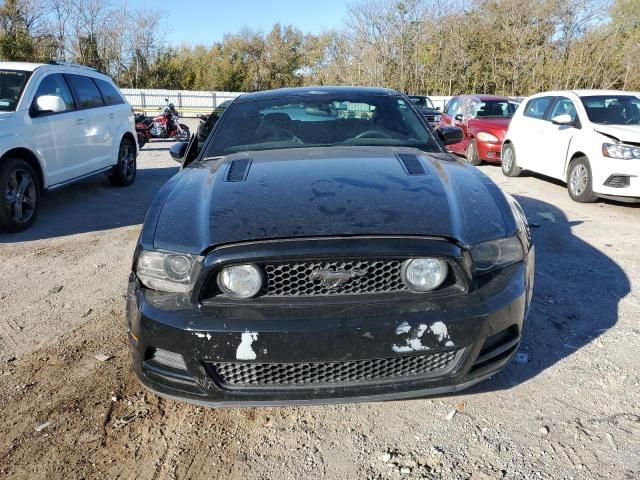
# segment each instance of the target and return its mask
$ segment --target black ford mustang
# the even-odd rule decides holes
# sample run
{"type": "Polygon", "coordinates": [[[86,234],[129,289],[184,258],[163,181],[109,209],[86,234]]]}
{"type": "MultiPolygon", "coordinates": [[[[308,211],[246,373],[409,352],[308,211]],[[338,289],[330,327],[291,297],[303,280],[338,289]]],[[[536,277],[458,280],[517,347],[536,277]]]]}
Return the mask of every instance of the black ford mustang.
{"type": "Polygon", "coordinates": [[[143,384],[160,394],[210,406],[305,403],[402,398],[457,391],[486,378],[508,364],[518,347],[533,288],[534,253],[525,216],[519,205],[476,168],[458,160],[445,152],[444,144],[460,140],[458,129],[441,129],[435,138],[407,97],[387,89],[324,87],[270,91],[243,95],[230,104],[205,142],[176,145],[171,154],[183,160],[183,168],[161,189],[148,212],[135,254],[128,292],[127,317],[135,370],[143,384]]]}

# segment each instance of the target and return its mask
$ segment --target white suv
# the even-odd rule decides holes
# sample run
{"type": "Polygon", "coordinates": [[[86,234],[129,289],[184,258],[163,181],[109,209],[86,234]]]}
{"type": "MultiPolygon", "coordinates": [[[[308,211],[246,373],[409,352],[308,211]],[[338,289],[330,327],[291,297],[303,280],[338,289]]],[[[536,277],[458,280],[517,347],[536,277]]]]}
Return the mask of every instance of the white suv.
{"type": "Polygon", "coordinates": [[[640,200],[640,99],[638,93],[618,91],[590,90],[543,92],[528,98],[521,104],[511,121],[502,149],[502,169],[504,174],[511,177],[519,175],[523,168],[566,182],[571,199],[580,202],[594,202],[598,197],[611,198],[626,201],[640,200]]]}
{"type": "Polygon", "coordinates": [[[35,219],[39,207],[41,194],[98,173],[108,173],[113,184],[123,186],[132,184],[136,175],[137,142],[132,109],[109,77],[89,68],[66,64],[39,64],[0,62],[0,230],[15,232],[29,228],[35,219]]]}

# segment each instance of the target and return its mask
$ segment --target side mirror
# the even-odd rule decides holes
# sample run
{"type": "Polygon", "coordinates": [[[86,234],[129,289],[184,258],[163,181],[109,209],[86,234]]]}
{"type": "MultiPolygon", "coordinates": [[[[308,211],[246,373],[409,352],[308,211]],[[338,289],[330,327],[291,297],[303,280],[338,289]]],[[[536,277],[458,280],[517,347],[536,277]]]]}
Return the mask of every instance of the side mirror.
{"type": "Polygon", "coordinates": [[[555,125],[566,126],[570,126],[575,124],[575,123],[572,118],[569,114],[561,114],[552,118],[551,122],[555,125]]]}
{"type": "Polygon", "coordinates": [[[458,143],[463,140],[464,133],[462,129],[457,127],[441,127],[436,130],[437,134],[444,145],[449,145],[453,144],[458,143]]]}
{"type": "Polygon", "coordinates": [[[66,105],[64,101],[61,97],[54,95],[43,95],[36,98],[34,108],[32,108],[32,113],[38,115],[46,114],[51,113],[59,113],[63,112],[67,110],[66,105]]]}
{"type": "Polygon", "coordinates": [[[188,142],[181,142],[172,146],[169,151],[172,158],[179,163],[183,163],[184,158],[186,154],[187,148],[189,144],[188,142]]]}
{"type": "Polygon", "coordinates": [[[435,110],[440,111],[441,109],[439,106],[435,108],[435,110]]]}
{"type": "Polygon", "coordinates": [[[461,121],[463,120],[463,116],[462,114],[459,114],[455,115],[454,119],[457,121],[461,121]]]}

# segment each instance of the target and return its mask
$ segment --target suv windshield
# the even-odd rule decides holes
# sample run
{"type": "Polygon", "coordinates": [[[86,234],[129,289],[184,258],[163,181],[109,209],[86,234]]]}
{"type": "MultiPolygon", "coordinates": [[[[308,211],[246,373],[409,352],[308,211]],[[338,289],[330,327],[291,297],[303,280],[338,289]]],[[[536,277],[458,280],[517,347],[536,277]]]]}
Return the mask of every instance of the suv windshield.
{"type": "Polygon", "coordinates": [[[0,111],[14,111],[16,108],[22,92],[31,72],[10,70],[0,70],[0,111]]]}
{"type": "Polygon", "coordinates": [[[205,153],[205,157],[216,157],[243,151],[330,146],[366,145],[371,146],[408,146],[436,152],[441,151],[437,142],[403,98],[398,96],[309,94],[303,95],[251,100],[234,102],[223,115],[205,153]]]}
{"type": "Polygon", "coordinates": [[[417,96],[409,96],[409,99],[417,106],[424,108],[431,109],[435,109],[435,108],[432,102],[429,97],[423,96],[419,96],[415,95],[417,96]]]}
{"type": "Polygon", "coordinates": [[[590,121],[594,123],[603,124],[626,125],[636,125],[640,124],[640,98],[630,95],[609,95],[605,96],[592,96],[580,97],[590,121]]]}

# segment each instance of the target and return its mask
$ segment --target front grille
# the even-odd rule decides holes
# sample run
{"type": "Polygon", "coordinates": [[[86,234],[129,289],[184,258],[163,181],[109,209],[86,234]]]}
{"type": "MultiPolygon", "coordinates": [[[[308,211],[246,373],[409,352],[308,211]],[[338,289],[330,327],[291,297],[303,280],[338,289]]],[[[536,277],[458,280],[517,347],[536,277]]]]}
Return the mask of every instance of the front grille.
{"type": "Polygon", "coordinates": [[[630,186],[630,177],[623,175],[611,175],[605,182],[605,186],[617,188],[625,188],[630,186]]]}
{"type": "Polygon", "coordinates": [[[398,379],[414,377],[429,377],[443,374],[454,368],[462,350],[419,355],[401,356],[388,358],[335,362],[311,363],[210,363],[214,375],[221,384],[233,387],[269,387],[305,385],[311,386],[345,384],[390,379],[398,379]]]}
{"type": "Polygon", "coordinates": [[[434,123],[435,121],[435,115],[425,115],[425,119],[430,123],[434,123]]]}
{"type": "Polygon", "coordinates": [[[401,270],[402,260],[387,260],[373,261],[363,260],[361,261],[326,261],[291,263],[277,263],[264,265],[266,284],[265,295],[274,296],[297,296],[320,295],[357,294],[408,291],[401,278],[401,270]],[[338,280],[338,276],[346,277],[343,281],[338,280]],[[332,286],[332,280],[339,283],[332,286]],[[323,276],[328,277],[326,281],[323,276]]]}

